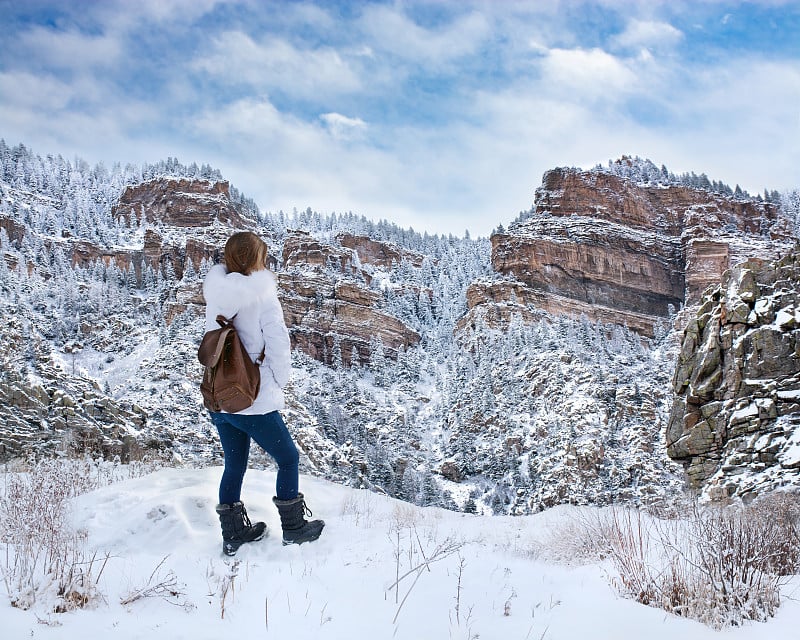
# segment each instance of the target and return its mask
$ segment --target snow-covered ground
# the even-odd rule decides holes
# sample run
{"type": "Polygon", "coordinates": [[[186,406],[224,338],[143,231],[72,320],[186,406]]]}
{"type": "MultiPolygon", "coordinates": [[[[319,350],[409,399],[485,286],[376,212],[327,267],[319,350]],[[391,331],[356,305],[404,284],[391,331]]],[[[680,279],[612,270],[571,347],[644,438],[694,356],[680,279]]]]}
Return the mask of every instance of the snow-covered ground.
{"type": "Polygon", "coordinates": [[[266,520],[272,533],[264,540],[242,547],[235,559],[222,557],[219,527],[214,508],[220,467],[197,470],[164,469],[150,475],[117,483],[80,496],[73,501],[73,522],[87,532],[90,546],[110,556],[99,582],[100,598],[88,607],[56,615],[44,600],[26,612],[12,607],[5,596],[0,603],[0,637],[10,640],[29,638],[157,638],[202,640],[229,637],[313,639],[365,638],[380,639],[568,639],[729,640],[776,640],[797,638],[800,627],[800,581],[789,582],[776,619],[721,631],[619,597],[610,584],[611,566],[598,564],[578,566],[557,565],[537,558],[536,550],[568,527],[562,526],[577,512],[575,507],[560,507],[529,517],[484,517],[413,506],[393,499],[303,476],[300,483],[315,516],[325,519],[327,526],[319,541],[289,548],[281,546],[278,516],[271,502],[275,479],[274,472],[251,470],[246,477],[243,497],[252,519],[266,520]],[[391,587],[400,577],[398,594],[391,587]]]}

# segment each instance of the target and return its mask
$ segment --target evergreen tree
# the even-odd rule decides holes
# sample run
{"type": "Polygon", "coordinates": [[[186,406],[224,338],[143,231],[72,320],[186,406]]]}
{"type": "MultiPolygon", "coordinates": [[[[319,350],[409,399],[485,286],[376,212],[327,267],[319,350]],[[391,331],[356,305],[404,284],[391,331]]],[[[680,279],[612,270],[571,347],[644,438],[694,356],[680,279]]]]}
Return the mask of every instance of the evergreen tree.
{"type": "Polygon", "coordinates": [[[390,377],[388,361],[385,354],[384,347],[381,337],[376,335],[371,338],[370,343],[370,356],[369,367],[373,375],[376,385],[382,387],[388,384],[390,377]]]}
{"type": "Polygon", "coordinates": [[[182,276],[182,280],[185,282],[194,282],[197,278],[197,273],[195,270],[194,265],[192,259],[187,257],[185,263],[184,270],[182,276]]]}

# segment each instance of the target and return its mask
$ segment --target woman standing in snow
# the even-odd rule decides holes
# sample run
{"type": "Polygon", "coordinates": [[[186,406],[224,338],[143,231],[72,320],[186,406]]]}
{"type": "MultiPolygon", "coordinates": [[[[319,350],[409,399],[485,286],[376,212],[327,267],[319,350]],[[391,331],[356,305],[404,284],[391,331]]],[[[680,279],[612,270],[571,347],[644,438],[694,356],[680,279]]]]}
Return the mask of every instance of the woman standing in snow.
{"type": "Polygon", "coordinates": [[[240,340],[254,361],[260,356],[263,347],[265,356],[260,366],[260,389],[253,405],[236,413],[210,412],[211,419],[218,431],[224,454],[224,470],[219,489],[219,503],[216,508],[222,527],[223,553],[233,556],[242,544],[259,540],[266,534],[266,525],[262,522],[251,524],[239,495],[247,467],[251,438],[278,463],[276,495],[272,500],[278,509],[282,526],[284,545],[317,540],[325,524],[322,520],[305,521],[305,515],[312,515],[299,491],[298,452],[279,411],[284,407],[283,387],[287,384],[290,373],[290,342],[278,296],[275,275],[267,268],[268,248],[258,236],[251,232],[240,232],[231,236],[225,246],[224,255],[225,265],[218,264],[212,267],[205,278],[203,291],[206,302],[206,331],[219,328],[215,318],[220,315],[233,320],[240,340]]]}

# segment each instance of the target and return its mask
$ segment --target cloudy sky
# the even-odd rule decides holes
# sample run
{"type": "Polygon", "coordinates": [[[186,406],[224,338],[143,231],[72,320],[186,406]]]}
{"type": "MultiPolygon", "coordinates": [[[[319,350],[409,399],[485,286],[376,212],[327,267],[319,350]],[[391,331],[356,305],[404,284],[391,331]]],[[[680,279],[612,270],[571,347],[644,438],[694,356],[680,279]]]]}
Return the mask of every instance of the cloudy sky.
{"type": "Polygon", "coordinates": [[[799,2],[504,0],[301,2],[261,0],[0,0],[0,136],[11,146],[22,142],[38,153],[105,162],[140,163],[175,157],[185,163],[211,163],[264,210],[350,211],[431,232],[484,235],[529,207],[544,171],[559,165],[590,167],[625,154],[645,157],[676,172],[694,171],[753,192],[800,187],[800,6],[799,2]]]}

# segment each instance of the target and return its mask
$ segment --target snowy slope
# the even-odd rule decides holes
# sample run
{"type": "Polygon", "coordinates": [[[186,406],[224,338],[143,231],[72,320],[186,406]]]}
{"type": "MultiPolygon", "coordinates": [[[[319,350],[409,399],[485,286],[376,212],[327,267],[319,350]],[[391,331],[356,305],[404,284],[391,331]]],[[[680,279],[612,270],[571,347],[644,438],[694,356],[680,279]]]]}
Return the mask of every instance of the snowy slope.
{"type": "Polygon", "coordinates": [[[199,470],[165,469],[148,476],[112,485],[75,498],[72,517],[77,527],[86,529],[90,546],[111,554],[98,586],[104,597],[89,607],[64,614],[50,614],[47,602],[39,602],[28,612],[10,607],[7,597],[0,600],[0,622],[4,639],[41,638],[160,638],[200,640],[225,637],[319,639],[359,638],[438,639],[453,638],[566,640],[571,638],[672,640],[677,637],[692,640],[776,640],[796,638],[800,624],[797,579],[789,586],[776,619],[721,632],[618,597],[609,582],[611,568],[601,565],[568,567],[537,560],[533,552],[576,512],[576,507],[558,507],[533,516],[490,518],[414,506],[393,499],[303,476],[300,483],[315,514],[328,524],[320,541],[296,547],[281,547],[277,514],[269,500],[274,491],[275,473],[251,470],[245,480],[244,495],[251,517],[265,520],[272,531],[267,539],[242,548],[235,559],[223,558],[214,507],[219,467],[199,470]],[[124,605],[119,602],[137,590],[173,580],[177,596],[144,597],[124,605]],[[401,579],[397,604],[391,584],[427,557],[431,567],[401,579]],[[436,551],[446,551],[437,562],[436,551]]]}

